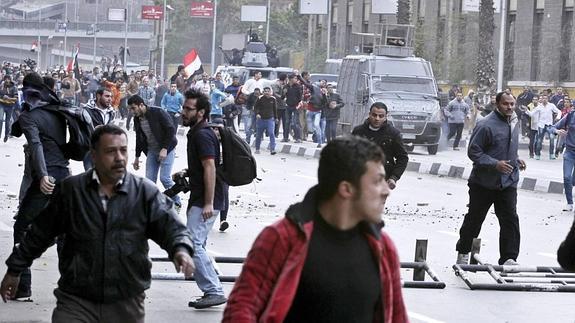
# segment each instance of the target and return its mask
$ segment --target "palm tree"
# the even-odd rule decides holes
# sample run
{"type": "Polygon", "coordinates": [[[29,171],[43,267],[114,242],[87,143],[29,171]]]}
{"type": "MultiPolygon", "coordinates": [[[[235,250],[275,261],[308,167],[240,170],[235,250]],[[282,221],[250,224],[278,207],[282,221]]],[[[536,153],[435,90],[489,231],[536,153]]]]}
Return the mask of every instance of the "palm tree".
{"type": "Polygon", "coordinates": [[[480,4],[479,21],[479,48],[478,61],[476,70],[478,93],[477,97],[481,105],[488,103],[490,94],[494,92],[496,83],[494,75],[495,75],[494,53],[492,43],[493,45],[493,40],[495,27],[494,18],[494,0],[481,0],[480,4]]]}
{"type": "Polygon", "coordinates": [[[410,24],[410,0],[398,0],[397,20],[398,24],[410,24]]]}

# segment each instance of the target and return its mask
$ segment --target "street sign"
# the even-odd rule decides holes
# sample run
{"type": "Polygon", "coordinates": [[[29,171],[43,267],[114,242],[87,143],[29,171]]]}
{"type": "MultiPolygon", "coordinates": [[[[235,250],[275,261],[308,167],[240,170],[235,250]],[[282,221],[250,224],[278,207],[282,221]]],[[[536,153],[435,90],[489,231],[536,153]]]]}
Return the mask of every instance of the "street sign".
{"type": "Polygon", "coordinates": [[[54,31],[58,32],[65,33],[67,28],[67,24],[64,22],[58,22],[56,28],[56,30],[54,31]]]}
{"type": "Polygon", "coordinates": [[[212,18],[214,14],[214,4],[211,2],[193,2],[191,3],[190,12],[190,17],[203,18],[212,18]]]}
{"type": "Polygon", "coordinates": [[[143,5],[141,9],[141,17],[142,19],[153,20],[161,20],[163,17],[163,10],[162,6],[143,5]]]}
{"type": "Polygon", "coordinates": [[[397,12],[397,5],[398,1],[396,0],[372,0],[372,14],[396,14],[397,12]]]}
{"type": "Polygon", "coordinates": [[[267,8],[268,7],[264,6],[241,5],[241,21],[244,22],[266,22],[267,20],[267,8]]]}
{"type": "MultiPolygon", "coordinates": [[[[463,0],[462,5],[462,11],[465,12],[479,12],[480,6],[480,0],[463,0]]],[[[500,11],[500,7],[501,1],[499,0],[494,0],[494,3],[495,13],[499,13],[500,11]]]]}
{"type": "Polygon", "coordinates": [[[121,9],[113,8],[109,8],[108,11],[108,20],[111,21],[126,21],[127,14],[126,13],[126,9],[122,8],[121,9]]]}
{"type": "Polygon", "coordinates": [[[302,14],[310,14],[327,15],[328,13],[328,0],[300,0],[299,3],[299,13],[302,14]]]}

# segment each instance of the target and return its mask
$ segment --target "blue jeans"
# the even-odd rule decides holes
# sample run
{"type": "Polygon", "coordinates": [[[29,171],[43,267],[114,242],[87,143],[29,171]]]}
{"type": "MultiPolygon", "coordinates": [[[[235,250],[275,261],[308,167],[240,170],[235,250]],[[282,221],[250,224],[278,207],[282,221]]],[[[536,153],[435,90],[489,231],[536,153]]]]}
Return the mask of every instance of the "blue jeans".
{"type": "MultiPolygon", "coordinates": [[[[160,163],[158,160],[159,155],[159,151],[148,151],[146,161],[146,178],[156,183],[159,171],[160,175],[160,181],[163,185],[165,189],[171,188],[175,183],[171,177],[172,167],[174,162],[175,156],[175,148],[172,151],[168,153],[165,159],[160,163]]],[[[181,205],[181,200],[178,194],[172,198],[175,204],[181,205]]]]}
{"type": "Polygon", "coordinates": [[[573,204],[573,187],[575,184],[575,177],[573,176],[575,165],[575,151],[567,149],[564,154],[563,159],[563,178],[564,190],[567,202],[567,204],[573,204]]]}
{"type": "Polygon", "coordinates": [[[316,143],[321,144],[323,143],[323,137],[321,127],[321,111],[317,112],[309,111],[307,113],[307,124],[308,130],[313,129],[314,135],[315,133],[316,143]]]}
{"type": "Polygon", "coordinates": [[[258,119],[256,123],[256,139],[255,146],[256,150],[260,150],[260,147],[263,136],[265,129],[270,134],[269,139],[270,137],[270,150],[275,152],[275,138],[274,134],[275,128],[275,121],[272,117],[268,119],[258,119]]]}
{"type": "Polygon", "coordinates": [[[1,137],[3,125],[4,127],[4,132],[5,130],[4,136],[5,138],[9,137],[11,129],[10,130],[12,123],[12,115],[14,110],[14,106],[8,106],[0,105],[0,137],[1,137]]]}
{"type": "Polygon", "coordinates": [[[283,135],[285,140],[289,139],[289,134],[292,128],[294,132],[294,136],[293,134],[295,140],[301,140],[301,129],[299,121],[299,117],[300,111],[295,108],[297,107],[288,107],[287,106],[285,119],[289,129],[286,132],[284,129],[283,135]]]}
{"type": "Polygon", "coordinates": [[[549,135],[549,139],[550,143],[549,152],[550,156],[554,154],[555,139],[554,141],[555,134],[551,126],[546,125],[546,126],[542,128],[540,127],[538,130],[538,135],[536,145],[536,150],[535,154],[540,157],[541,153],[542,145],[544,140],[545,134],[548,133],[549,135]]]}
{"type": "Polygon", "coordinates": [[[325,133],[326,129],[326,118],[322,116],[320,120],[320,127],[322,135],[322,144],[325,143],[326,143],[326,137],[325,133]]]}
{"type": "Polygon", "coordinates": [[[194,251],[193,259],[196,269],[194,273],[194,277],[199,288],[206,295],[224,295],[223,289],[220,281],[205,248],[208,235],[219,215],[219,210],[214,210],[214,215],[205,221],[202,216],[202,208],[193,206],[188,209],[187,216],[187,226],[192,235],[192,240],[194,251]]]}
{"type": "Polygon", "coordinates": [[[252,133],[252,119],[253,111],[246,112],[244,111],[241,116],[241,120],[244,125],[244,129],[246,137],[246,142],[250,145],[252,133]]]}

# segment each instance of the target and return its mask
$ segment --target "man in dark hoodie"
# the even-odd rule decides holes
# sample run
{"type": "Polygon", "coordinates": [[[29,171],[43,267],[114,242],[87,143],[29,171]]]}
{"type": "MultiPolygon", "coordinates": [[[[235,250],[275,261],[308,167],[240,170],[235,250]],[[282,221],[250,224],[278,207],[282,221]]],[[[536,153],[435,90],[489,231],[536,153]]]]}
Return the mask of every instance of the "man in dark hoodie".
{"type": "Polygon", "coordinates": [[[408,155],[403,145],[401,135],[399,131],[387,122],[387,106],[381,102],[376,102],[371,106],[368,119],[361,125],[354,128],[351,135],[363,137],[373,141],[381,147],[386,157],[385,162],[386,179],[390,188],[393,189],[396,187],[396,182],[400,179],[406,168],[409,160],[408,155]]]}
{"type": "Polygon", "coordinates": [[[517,265],[516,261],[519,253],[520,241],[519,220],[516,209],[517,199],[517,186],[519,179],[519,171],[526,168],[525,162],[518,158],[519,122],[514,111],[515,101],[513,95],[501,92],[496,95],[496,109],[477,124],[471,136],[468,148],[468,156],[473,162],[473,168],[468,181],[469,191],[469,209],[464,219],[460,232],[460,238],[456,246],[458,264],[468,264],[473,239],[478,237],[484,220],[491,206],[495,204],[495,212],[500,224],[500,252],[499,265],[517,265]]]}
{"type": "MultiPolygon", "coordinates": [[[[68,165],[69,161],[64,152],[63,148],[66,141],[66,124],[64,118],[55,112],[44,109],[44,107],[61,104],[56,94],[44,84],[42,77],[36,73],[30,73],[23,79],[23,111],[12,127],[12,134],[18,137],[24,134],[27,140],[31,165],[31,183],[24,195],[14,223],[14,245],[20,244],[29,226],[33,221],[47,205],[56,184],[69,175],[68,165]]],[[[31,297],[31,273],[29,267],[22,272],[17,292],[14,299],[31,297]]]]}

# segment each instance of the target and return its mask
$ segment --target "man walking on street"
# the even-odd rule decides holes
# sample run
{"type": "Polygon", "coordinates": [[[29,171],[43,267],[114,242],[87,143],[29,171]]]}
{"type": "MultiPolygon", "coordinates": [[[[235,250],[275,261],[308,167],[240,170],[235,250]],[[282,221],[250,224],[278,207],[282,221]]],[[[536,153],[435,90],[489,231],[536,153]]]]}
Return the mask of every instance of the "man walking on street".
{"type": "Polygon", "coordinates": [[[465,120],[469,118],[469,114],[470,108],[468,104],[463,100],[463,96],[461,92],[456,94],[456,98],[449,103],[445,110],[445,113],[448,118],[449,128],[449,134],[447,139],[449,140],[455,136],[455,139],[453,145],[453,150],[459,150],[459,145],[462,135],[465,120]]]}
{"type": "Polygon", "coordinates": [[[58,302],[52,314],[52,323],[80,322],[144,322],[145,314],[144,310],[145,290],[149,288],[151,280],[148,239],[152,239],[164,249],[173,261],[178,272],[183,271],[186,277],[191,277],[195,267],[191,258],[193,250],[190,234],[184,225],[178,220],[170,200],[151,183],[127,172],[126,167],[128,159],[127,134],[120,128],[111,124],[96,128],[92,137],[91,151],[95,166],[92,170],[66,179],[59,183],[54,191],[52,200],[34,223],[30,231],[16,247],[6,262],[8,269],[0,287],[0,294],[5,302],[16,296],[20,273],[51,246],[55,237],[66,234],[59,257],[60,279],[54,293],[58,302]],[[70,209],[70,205],[79,206],[70,209]]]}
{"type": "MultiPolygon", "coordinates": [[[[553,126],[553,130],[560,136],[565,136],[565,151],[563,157],[563,177],[564,191],[567,203],[567,204],[563,211],[572,212],[573,210],[573,189],[575,178],[573,175],[575,170],[575,120],[574,116],[575,112],[571,110],[558,122],[553,126]]],[[[570,103],[566,104],[570,106],[570,103]]]]}
{"type": "Polygon", "coordinates": [[[549,159],[552,160],[556,159],[554,154],[555,138],[555,132],[552,128],[554,121],[554,115],[556,115],[555,122],[561,118],[561,111],[552,103],[548,101],[548,96],[542,94],[541,99],[541,103],[533,110],[524,110],[532,119],[538,119],[538,133],[535,150],[535,159],[539,160],[541,157],[541,151],[543,142],[546,134],[548,134],[550,143],[549,152],[549,159]]]}
{"type": "Polygon", "coordinates": [[[146,105],[151,106],[155,105],[155,91],[153,87],[149,85],[149,79],[147,78],[143,78],[142,82],[139,88],[138,95],[143,98],[146,104],[146,105]]]}
{"type": "Polygon", "coordinates": [[[194,276],[198,286],[204,294],[200,299],[189,302],[189,306],[200,309],[222,304],[227,301],[220,281],[206,250],[207,238],[220,212],[225,206],[224,184],[216,175],[216,165],[220,165],[220,158],[221,154],[219,141],[215,133],[210,127],[207,122],[211,107],[209,99],[206,95],[196,90],[187,90],[185,94],[185,99],[182,111],[183,126],[191,127],[187,135],[188,141],[187,149],[188,163],[187,175],[189,179],[190,197],[187,212],[187,226],[192,234],[194,253],[193,259],[197,269],[194,276]]]}
{"type": "Polygon", "coordinates": [[[298,82],[297,77],[293,74],[288,75],[288,83],[286,87],[286,124],[288,125],[288,129],[283,131],[283,138],[282,142],[289,142],[289,134],[293,129],[293,136],[296,143],[301,143],[302,136],[302,132],[299,120],[300,119],[299,115],[301,112],[299,109],[300,103],[302,99],[303,91],[302,86],[298,82]]]}
{"type": "Polygon", "coordinates": [[[177,130],[179,124],[180,114],[184,99],[182,94],[178,91],[176,83],[171,83],[169,92],[165,93],[161,101],[161,107],[170,115],[174,128],[177,130]]]}
{"type": "Polygon", "coordinates": [[[504,92],[499,92],[496,97],[497,109],[478,123],[471,136],[468,148],[468,156],[473,162],[473,168],[468,181],[469,191],[469,208],[460,230],[460,237],[456,247],[458,253],[457,264],[469,264],[469,254],[472,245],[473,239],[478,237],[487,213],[493,204],[500,225],[499,244],[500,257],[498,261],[499,265],[517,265],[516,261],[519,254],[520,240],[519,219],[516,211],[517,197],[517,184],[519,180],[519,170],[524,170],[526,166],[525,162],[518,157],[519,123],[515,111],[515,100],[513,96],[504,92]]]}
{"type": "Polygon", "coordinates": [[[387,122],[387,106],[381,102],[377,102],[371,105],[368,119],[361,125],[354,128],[351,135],[353,135],[365,138],[376,143],[383,151],[385,155],[385,170],[387,183],[392,191],[396,186],[397,182],[401,177],[407,167],[409,159],[408,155],[403,145],[400,132],[387,122]]]}
{"type": "MultiPolygon", "coordinates": [[[[142,152],[146,155],[146,177],[154,183],[157,182],[158,172],[160,175],[160,181],[166,190],[170,188],[175,184],[171,176],[172,169],[175,159],[175,148],[177,144],[176,130],[168,113],[162,109],[157,107],[147,106],[142,98],[137,95],[133,95],[128,101],[129,110],[134,114],[134,126],[136,133],[136,155],[133,165],[135,170],[139,170],[139,158],[142,152]]],[[[173,199],[178,211],[181,207],[181,198],[176,194],[173,199]]]]}
{"type": "Polygon", "coordinates": [[[337,126],[340,115],[340,109],[344,107],[344,103],[339,94],[335,93],[334,90],[333,85],[329,84],[327,86],[327,92],[324,96],[325,100],[324,107],[322,113],[325,117],[326,121],[326,131],[325,131],[327,143],[336,138],[337,132],[337,126]]]}
{"type": "Polygon", "coordinates": [[[318,185],[309,190],[301,203],[289,206],[285,218],[264,229],[257,238],[248,254],[241,272],[230,295],[229,301],[222,322],[409,322],[402,295],[400,276],[400,264],[396,249],[390,237],[382,229],[384,224],[381,217],[390,191],[385,179],[387,175],[383,166],[385,157],[377,145],[363,138],[348,137],[336,139],[327,144],[321,152],[318,173],[318,185]]]}
{"type": "MultiPolygon", "coordinates": [[[[94,105],[87,104],[87,110],[91,117],[93,126],[94,128],[111,123],[114,119],[115,111],[111,105],[112,99],[112,94],[110,90],[106,88],[99,88],[95,93],[95,98],[94,105]]],[[[83,163],[85,172],[93,166],[93,165],[90,153],[88,153],[84,159],[83,163]]]]}
{"type": "Polygon", "coordinates": [[[255,141],[256,154],[260,154],[260,148],[263,137],[264,131],[267,130],[270,140],[270,154],[275,156],[275,138],[274,133],[277,120],[277,101],[272,95],[272,91],[270,87],[264,87],[264,95],[257,100],[255,104],[254,109],[256,116],[256,143],[255,141]]]}
{"type": "MultiPolygon", "coordinates": [[[[12,134],[18,137],[24,134],[27,141],[31,171],[31,182],[25,193],[19,208],[14,225],[14,246],[20,244],[26,233],[30,224],[34,221],[50,200],[56,183],[58,183],[69,175],[69,161],[63,148],[66,142],[66,120],[59,114],[44,108],[48,106],[59,106],[61,103],[54,92],[45,85],[41,76],[36,73],[30,73],[24,78],[22,91],[24,99],[23,111],[13,126],[12,134]]],[[[31,271],[26,267],[21,270],[18,292],[12,293],[11,298],[26,298],[31,296],[31,271]]]]}

